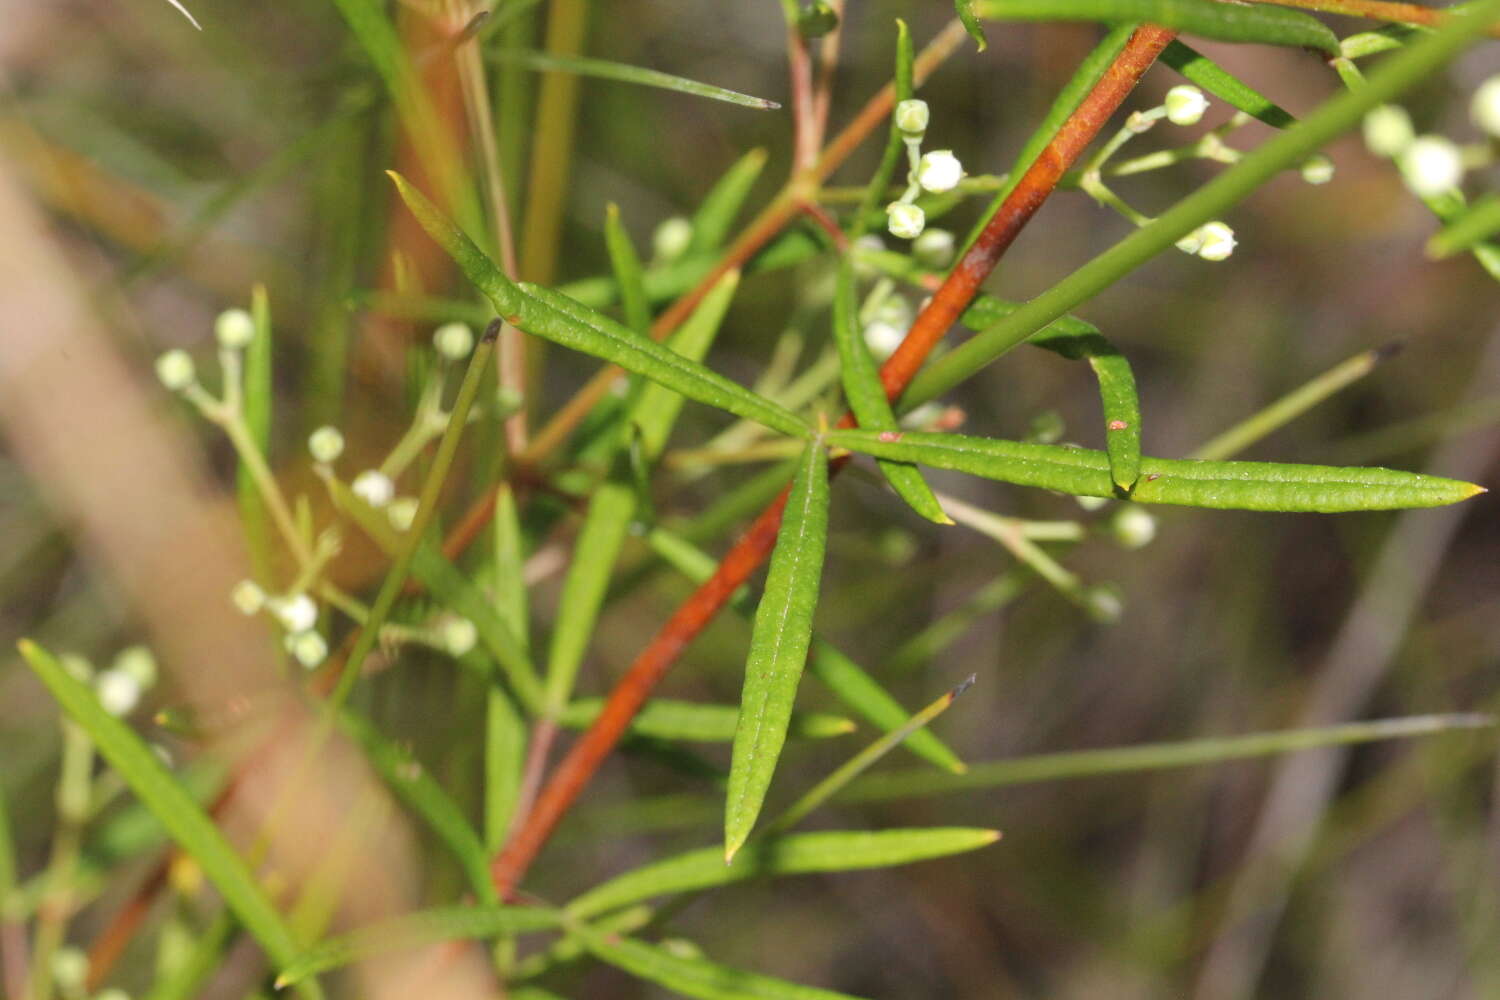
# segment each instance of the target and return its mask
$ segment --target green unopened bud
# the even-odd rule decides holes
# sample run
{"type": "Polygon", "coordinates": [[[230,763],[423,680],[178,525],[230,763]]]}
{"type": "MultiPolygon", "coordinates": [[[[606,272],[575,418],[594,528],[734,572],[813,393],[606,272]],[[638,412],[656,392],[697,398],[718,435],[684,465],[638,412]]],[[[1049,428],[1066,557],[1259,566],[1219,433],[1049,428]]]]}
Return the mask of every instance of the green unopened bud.
{"type": "Polygon", "coordinates": [[[134,678],[144,690],[155,685],[158,675],[157,661],[151,651],[143,645],[135,645],[122,650],[114,659],[112,669],[134,678]]]}
{"type": "Polygon", "coordinates": [[[964,170],[958,158],[949,150],[936,150],[925,154],[920,158],[916,171],[916,179],[923,189],[933,193],[942,193],[953,190],[963,178],[964,170]]]}
{"type": "Polygon", "coordinates": [[[693,232],[692,224],[688,219],[675,215],[663,221],[655,228],[652,238],[653,251],[656,259],[663,262],[675,260],[685,252],[691,243],[693,232]]]}
{"type": "Polygon", "coordinates": [[[86,953],[80,948],[73,946],[64,946],[58,948],[51,956],[52,976],[60,990],[66,994],[82,995],[89,969],[89,960],[86,953]]]}
{"type": "Polygon", "coordinates": [[[838,13],[824,0],[814,0],[807,7],[801,10],[797,19],[797,28],[800,35],[805,39],[819,38],[832,32],[839,24],[838,13]]]}
{"type": "Polygon", "coordinates": [[[1362,133],[1367,148],[1376,155],[1391,158],[1399,155],[1414,141],[1415,133],[1410,117],[1403,107],[1393,105],[1380,105],[1368,112],[1362,122],[1362,133]]]}
{"type": "Polygon", "coordinates": [[[1172,87],[1165,96],[1164,105],[1167,119],[1178,126],[1187,126],[1197,124],[1202,118],[1209,106],[1209,102],[1199,88],[1191,85],[1184,84],[1172,87]]]}
{"type": "Polygon", "coordinates": [[[1328,183],[1333,179],[1335,171],[1333,162],[1326,156],[1322,154],[1315,154],[1303,162],[1300,169],[1301,175],[1305,182],[1312,185],[1322,185],[1328,183]]]}
{"type": "Polygon", "coordinates": [[[1134,504],[1123,504],[1110,521],[1110,531],[1118,543],[1127,549],[1139,549],[1150,543],[1155,537],[1157,528],[1154,516],[1144,509],[1134,504]]]}
{"type": "Polygon", "coordinates": [[[132,676],[117,669],[110,669],[100,673],[95,682],[95,689],[101,705],[108,714],[117,717],[128,716],[138,705],[142,691],[142,685],[132,676]]]}
{"type": "Polygon", "coordinates": [[[288,636],[286,642],[287,651],[306,669],[311,670],[323,662],[327,655],[328,649],[326,642],[319,633],[310,631],[288,636]]]}
{"type": "Polygon", "coordinates": [[[1471,98],[1470,109],[1471,118],[1476,125],[1491,136],[1500,137],[1500,74],[1488,78],[1478,87],[1471,98]]]}
{"type": "Polygon", "coordinates": [[[242,309],[232,309],[222,312],[217,318],[215,324],[215,335],[220,346],[232,350],[242,350],[250,345],[255,336],[255,323],[250,314],[242,309]]]}
{"type": "Polygon", "coordinates": [[[1400,168],[1409,189],[1420,197],[1433,197],[1444,194],[1456,188],[1462,180],[1464,169],[1461,152],[1455,143],[1443,136],[1429,135],[1414,139],[1400,155],[1400,168]]]}
{"type": "Polygon", "coordinates": [[[474,346],[474,335],[472,330],[467,324],[459,322],[446,323],[437,329],[433,336],[434,345],[439,354],[447,360],[456,361],[468,356],[474,346]]]}
{"type": "Polygon", "coordinates": [[[920,136],[925,133],[930,121],[930,110],[926,101],[919,99],[906,99],[898,103],[894,112],[894,122],[900,131],[910,136],[920,136]]]}
{"type": "Polygon", "coordinates": [[[451,618],[442,623],[440,633],[443,645],[449,654],[456,657],[464,655],[474,648],[477,641],[477,630],[473,622],[466,618],[451,618]]]}
{"type": "Polygon", "coordinates": [[[343,435],[336,427],[326,425],[316,429],[309,437],[308,442],[309,451],[314,460],[321,464],[328,464],[337,460],[344,450],[345,442],[343,435]]]}
{"type": "Polygon", "coordinates": [[[933,228],[925,230],[912,245],[913,257],[924,266],[935,270],[946,269],[951,263],[955,253],[955,239],[953,233],[944,229],[933,228]]]}
{"type": "Polygon", "coordinates": [[[888,222],[888,231],[895,236],[907,239],[913,239],[921,234],[925,226],[925,213],[918,205],[902,202],[894,202],[887,206],[888,222]]]}
{"type": "Polygon", "coordinates": [[[389,503],[394,496],[395,485],[390,478],[378,470],[366,470],[358,475],[351,485],[351,491],[371,507],[380,508],[389,503]]]}
{"type": "Polygon", "coordinates": [[[1110,584],[1100,584],[1088,588],[1084,595],[1084,607],[1091,619],[1102,624],[1111,624],[1117,622],[1123,613],[1123,599],[1118,589],[1110,584]]]}
{"type": "Polygon", "coordinates": [[[231,590],[231,601],[242,614],[249,616],[257,614],[266,604],[267,596],[264,590],[252,580],[242,580],[231,590]]]}
{"type": "Polygon", "coordinates": [[[1202,244],[1197,251],[1197,255],[1202,259],[1215,262],[1227,259],[1233,252],[1237,245],[1234,232],[1228,225],[1219,220],[1205,224],[1200,230],[1202,244]]]}
{"type": "Polygon", "coordinates": [[[180,392],[195,383],[196,379],[195,365],[190,355],[180,349],[173,349],[164,353],[157,359],[155,367],[159,379],[166,388],[174,392],[180,392]]]}

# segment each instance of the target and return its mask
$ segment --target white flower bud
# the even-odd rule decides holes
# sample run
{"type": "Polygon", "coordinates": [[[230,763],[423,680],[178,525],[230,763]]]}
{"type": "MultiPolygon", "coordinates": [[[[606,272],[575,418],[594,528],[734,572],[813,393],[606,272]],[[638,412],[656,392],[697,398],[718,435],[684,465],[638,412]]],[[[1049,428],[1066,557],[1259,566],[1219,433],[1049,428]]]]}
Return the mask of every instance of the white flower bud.
{"type": "Polygon", "coordinates": [[[180,349],[172,349],[159,356],[155,365],[158,378],[167,389],[176,392],[186,389],[196,381],[195,365],[190,355],[180,349]]]}
{"type": "Polygon", "coordinates": [[[893,235],[901,238],[912,239],[921,234],[925,225],[925,213],[921,208],[913,204],[902,202],[894,202],[887,206],[888,222],[888,231],[893,235]]]}
{"type": "Polygon", "coordinates": [[[462,656],[474,648],[477,641],[477,629],[469,619],[460,617],[446,620],[442,623],[440,632],[443,645],[448,652],[455,657],[462,656]]]}
{"type": "Polygon", "coordinates": [[[950,150],[936,150],[925,154],[921,157],[916,172],[918,183],[926,190],[933,193],[941,193],[949,191],[956,187],[964,176],[964,171],[960,162],[950,150]]]}
{"type": "Polygon", "coordinates": [[[1488,78],[1477,88],[1472,97],[1470,105],[1470,115],[1476,125],[1491,136],[1500,137],[1500,74],[1488,78]]]}
{"type": "Polygon", "coordinates": [[[1074,499],[1078,506],[1085,511],[1091,512],[1099,510],[1106,506],[1109,502],[1108,498],[1088,496],[1075,496],[1074,499]]]}
{"type": "Polygon", "coordinates": [[[1168,92],[1164,101],[1166,116],[1172,123],[1181,126],[1188,126],[1196,124],[1200,121],[1209,106],[1209,102],[1199,88],[1186,84],[1173,86],[1168,92]]]}
{"type": "Polygon", "coordinates": [[[1237,245],[1233,230],[1226,224],[1220,221],[1214,221],[1207,224],[1199,229],[1202,236],[1202,244],[1196,254],[1202,259],[1216,262],[1225,260],[1231,255],[1237,245]]]}
{"type": "Polygon", "coordinates": [[[315,462],[327,465],[337,460],[344,450],[345,443],[342,433],[333,426],[326,425],[316,429],[308,438],[308,449],[315,462]]]}
{"type": "Polygon", "coordinates": [[[934,269],[943,269],[951,265],[955,252],[955,239],[951,231],[934,228],[925,230],[914,243],[912,248],[914,257],[924,266],[934,269]]]}
{"type": "Polygon", "coordinates": [[[1432,197],[1446,193],[1456,188],[1462,179],[1464,171],[1461,152],[1455,143],[1444,137],[1432,135],[1415,138],[1400,156],[1400,167],[1409,189],[1420,197],[1432,197]]]}
{"type": "Polygon", "coordinates": [[[894,112],[894,122],[899,130],[911,136],[919,136],[926,132],[930,118],[930,112],[927,103],[920,99],[907,99],[898,103],[894,112]]]}
{"type": "Polygon", "coordinates": [[[469,356],[474,344],[474,335],[472,330],[467,324],[460,322],[453,322],[442,325],[434,332],[433,341],[436,349],[441,356],[448,360],[457,361],[469,356]]]}
{"type": "Polygon", "coordinates": [[[390,478],[378,470],[366,470],[358,475],[351,485],[352,492],[372,507],[381,508],[390,502],[394,496],[395,486],[390,478]]]}
{"type": "Polygon", "coordinates": [[[890,294],[881,301],[872,318],[879,321],[904,329],[910,326],[913,319],[913,312],[910,302],[903,296],[899,294],[890,294]]]}
{"type": "Polygon", "coordinates": [[[879,360],[883,360],[893,354],[904,339],[906,329],[878,319],[866,326],[863,332],[864,339],[873,355],[879,360]]]}
{"type": "Polygon", "coordinates": [[[60,990],[66,993],[81,994],[89,971],[90,963],[86,953],[82,949],[75,946],[61,946],[51,955],[51,974],[60,990]]]}
{"type": "Polygon", "coordinates": [[[315,603],[306,593],[300,593],[281,598],[275,598],[268,601],[267,606],[271,612],[289,633],[297,634],[309,631],[316,623],[319,612],[315,603]]]}
{"type": "Polygon", "coordinates": [[[143,690],[155,685],[158,675],[157,664],[153,654],[146,646],[135,645],[122,650],[114,659],[112,670],[125,674],[135,679],[143,690]]]}
{"type": "Polygon", "coordinates": [[[60,656],[59,661],[64,670],[74,679],[82,683],[92,683],[95,673],[93,666],[85,657],[75,653],[67,653],[60,656]]]}
{"type": "Polygon", "coordinates": [[[266,604],[267,596],[262,588],[253,581],[247,579],[239,582],[231,591],[231,601],[242,614],[249,616],[257,614],[266,604]]]}
{"type": "Polygon", "coordinates": [[[419,504],[418,499],[413,497],[401,497],[393,500],[386,509],[388,519],[393,528],[400,532],[405,532],[409,530],[414,522],[419,504]]]}
{"type": "Polygon", "coordinates": [[[255,336],[255,323],[250,314],[242,309],[232,309],[222,312],[217,318],[215,324],[215,336],[221,347],[231,350],[242,350],[250,345],[255,336]]]}
{"type": "Polygon", "coordinates": [[[1305,182],[1311,185],[1322,185],[1330,182],[1334,178],[1335,168],[1333,162],[1326,156],[1322,154],[1314,154],[1302,163],[1300,170],[1301,175],[1305,182]]]}
{"type": "Polygon", "coordinates": [[[1085,610],[1094,621],[1104,624],[1111,624],[1118,621],[1123,611],[1123,601],[1117,589],[1107,583],[1088,588],[1084,596],[1085,610]]]}
{"type": "Polygon", "coordinates": [[[111,669],[100,673],[95,681],[96,692],[102,706],[109,714],[118,717],[124,717],[134,710],[139,702],[142,691],[140,683],[132,676],[119,670],[111,669]]]}
{"type": "Polygon", "coordinates": [[[131,1000],[130,995],[125,991],[117,987],[112,987],[101,991],[94,996],[93,1000],[131,1000]]]}
{"type": "Polygon", "coordinates": [[[663,221],[654,230],[652,240],[654,255],[658,261],[669,261],[677,259],[686,251],[692,239],[693,229],[690,221],[680,216],[674,216],[663,221]]]}
{"type": "Polygon", "coordinates": [[[1123,504],[1110,522],[1110,529],[1116,541],[1126,549],[1139,549],[1150,543],[1156,535],[1157,527],[1155,517],[1144,509],[1134,504],[1123,504]]]}
{"type": "Polygon", "coordinates": [[[305,668],[311,670],[323,662],[327,655],[328,649],[326,641],[318,632],[308,631],[288,636],[286,640],[287,651],[305,668]]]}
{"type": "Polygon", "coordinates": [[[1380,105],[1368,112],[1363,120],[1362,127],[1364,141],[1368,149],[1376,155],[1389,158],[1398,156],[1410,145],[1415,136],[1411,120],[1404,108],[1394,105],[1380,105]]]}

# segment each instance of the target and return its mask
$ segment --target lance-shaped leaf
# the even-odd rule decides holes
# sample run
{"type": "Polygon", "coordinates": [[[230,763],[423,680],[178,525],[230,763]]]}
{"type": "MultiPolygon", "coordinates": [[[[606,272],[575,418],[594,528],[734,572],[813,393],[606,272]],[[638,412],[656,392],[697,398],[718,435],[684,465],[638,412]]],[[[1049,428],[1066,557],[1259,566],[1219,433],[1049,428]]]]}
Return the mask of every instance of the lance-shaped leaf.
{"type": "Polygon", "coordinates": [[[466,275],[511,325],[564,347],[606,360],[695,400],[796,437],[809,438],[812,430],[792,413],[707,368],[687,360],[669,348],[641,337],[617,322],[559,294],[533,285],[517,286],[462,231],[406,180],[392,171],[391,176],[407,204],[427,232],[454,258],[466,275]]]}
{"type": "MultiPolygon", "coordinates": [[[[259,885],[249,867],[202,808],[131,728],[105,711],[93,689],[74,678],[52,655],[27,639],[17,645],[22,656],[65,711],[86,733],[107,761],[186,853],[192,856],[223,897],[226,904],[275,964],[289,963],[299,950],[293,933],[259,885]]],[[[305,982],[300,990],[306,998],[320,998],[324,995],[316,982],[305,982]]]]}
{"type": "Polygon", "coordinates": [[[606,208],[605,236],[606,248],[619,291],[623,312],[627,326],[644,336],[648,335],[651,318],[650,304],[645,291],[643,266],[621,219],[618,205],[612,202],[606,208]]]}
{"type": "Polygon", "coordinates": [[[1234,107],[1275,128],[1284,129],[1296,123],[1293,116],[1210,59],[1179,40],[1174,40],[1161,52],[1160,60],[1189,80],[1234,107]]]}
{"type": "MultiPolygon", "coordinates": [[[[1141,477],[1128,497],[1134,501],[1222,509],[1326,513],[1439,506],[1464,500],[1484,491],[1482,487],[1450,479],[1379,468],[1346,468],[1295,464],[1143,458],[1141,477]]],[[[977,476],[1084,496],[1119,497],[1109,474],[1109,459],[1103,452],[1064,446],[1053,446],[949,434],[834,431],[827,435],[832,446],[969,473],[977,476]]]]}
{"type": "MultiPolygon", "coordinates": [[[[861,336],[855,298],[852,262],[846,256],[840,260],[833,310],[834,337],[840,356],[842,385],[851,409],[862,428],[876,430],[895,430],[899,425],[885,393],[875,362],[861,336]]],[[[911,464],[878,459],[878,465],[895,492],[921,516],[938,524],[952,524],[919,471],[911,464]]]]}
{"type": "Polygon", "coordinates": [[[559,924],[559,913],[546,907],[529,905],[438,908],[416,912],[388,921],[358,929],[348,934],[326,940],[283,964],[276,982],[278,988],[300,982],[309,976],[392,951],[410,949],[447,941],[490,938],[502,934],[517,934],[549,929],[559,924]]]}
{"type": "Polygon", "coordinates": [[[776,109],[781,106],[776,102],[655,70],[601,59],[522,49],[499,49],[489,51],[488,56],[493,62],[515,64],[540,72],[562,72],[674,91],[757,109],[776,109]]]}
{"type": "Polygon", "coordinates": [[[975,42],[979,51],[984,51],[987,46],[987,39],[975,8],[975,0],[955,0],[955,11],[964,28],[975,42]]]}
{"type": "Polygon", "coordinates": [[[784,743],[796,692],[808,653],[826,545],[829,494],[826,450],[817,438],[808,445],[792,487],[769,569],[765,589],[755,617],[732,756],[725,815],[725,858],[731,860],[752,831],[784,743]]]}
{"type": "Polygon", "coordinates": [[[1228,4],[1213,0],[977,0],[976,9],[981,18],[1000,20],[1079,20],[1111,23],[1144,22],[1208,38],[1231,42],[1256,43],[1316,49],[1334,56],[1339,54],[1338,40],[1331,30],[1309,14],[1272,6],[1228,4]]]}
{"type": "Polygon", "coordinates": [[[692,218],[692,234],[685,256],[709,253],[718,249],[726,239],[744,203],[766,163],[767,152],[758,147],[745,154],[723,174],[699,205],[692,218]]]}
{"type": "MultiPolygon", "coordinates": [[[[629,732],[635,735],[660,739],[702,742],[730,742],[736,733],[739,710],[733,706],[654,698],[645,704],[632,721],[629,732]]],[[[849,718],[823,713],[803,713],[793,712],[787,734],[793,738],[822,739],[848,734],[857,727],[849,718]]],[[[582,729],[591,723],[603,708],[603,698],[582,698],[570,703],[558,719],[565,726],[582,729]]]]}
{"type": "Polygon", "coordinates": [[[688,958],[636,939],[615,935],[603,935],[586,928],[580,928],[577,932],[590,952],[598,958],[639,978],[662,985],[675,992],[702,1000],[857,1000],[849,995],[802,985],[714,963],[702,958],[688,958]]]}
{"type": "Polygon", "coordinates": [[[802,833],[762,839],[749,844],[726,866],[721,851],[713,847],[694,850],[626,872],[590,890],[573,900],[565,909],[575,917],[586,918],[661,895],[715,887],[761,877],[891,867],[969,851],[992,844],[999,839],[999,831],[971,828],[936,828],[802,833]]]}

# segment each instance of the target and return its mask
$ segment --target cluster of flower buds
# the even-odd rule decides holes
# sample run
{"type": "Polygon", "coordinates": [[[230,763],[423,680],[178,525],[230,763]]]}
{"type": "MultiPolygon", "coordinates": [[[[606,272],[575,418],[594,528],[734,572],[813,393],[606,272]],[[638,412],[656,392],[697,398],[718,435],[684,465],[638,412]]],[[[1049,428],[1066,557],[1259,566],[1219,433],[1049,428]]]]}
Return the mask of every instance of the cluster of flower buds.
{"type": "Polygon", "coordinates": [[[248,616],[267,611],[281,626],[285,632],[284,647],[303,667],[310,670],[322,663],[328,652],[327,641],[316,630],[318,607],[308,594],[300,592],[270,597],[255,581],[243,580],[231,590],[231,601],[240,612],[248,616]]]}
{"type": "MultiPolygon", "coordinates": [[[[1376,155],[1394,160],[1408,189],[1421,198],[1438,197],[1458,190],[1467,170],[1490,159],[1491,151],[1487,144],[1466,148],[1444,136],[1433,134],[1418,135],[1409,114],[1399,105],[1382,105],[1370,110],[1363,122],[1363,138],[1368,149],[1376,155]]],[[[1484,80],[1472,95],[1469,109],[1471,121],[1491,139],[1500,137],[1500,74],[1484,80]]]]}
{"type": "Polygon", "coordinates": [[[915,239],[922,235],[926,224],[925,212],[914,202],[922,192],[941,193],[953,190],[964,177],[963,167],[951,150],[936,150],[922,154],[921,145],[930,120],[930,111],[926,102],[918,99],[900,101],[894,112],[894,122],[906,145],[910,167],[907,187],[900,198],[887,206],[887,228],[892,235],[906,239],[915,239]]]}

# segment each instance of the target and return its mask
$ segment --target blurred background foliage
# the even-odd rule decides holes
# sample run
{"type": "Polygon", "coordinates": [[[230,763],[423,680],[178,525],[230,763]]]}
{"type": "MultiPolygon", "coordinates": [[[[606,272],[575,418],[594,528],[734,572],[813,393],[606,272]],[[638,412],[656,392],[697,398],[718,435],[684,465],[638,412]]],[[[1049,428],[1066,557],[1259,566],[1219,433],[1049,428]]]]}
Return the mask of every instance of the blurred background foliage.
{"type": "MultiPolygon", "coordinates": [[[[717,960],[866,995],[942,997],[1482,997],[1500,990],[1496,883],[1500,854],[1492,734],[1484,730],[1353,749],[1328,760],[1328,803],[1299,801],[1319,780],[1287,757],[839,807],[839,826],[995,825],[1006,839],[983,853],[884,872],[783,881],[696,904],[693,934],[717,960]],[[1263,932],[1264,964],[1236,971],[1225,957],[1243,931],[1263,932]],[[1306,850],[1262,849],[1299,829],[1311,824],[1306,850]]],[[[0,151],[54,222],[93,295],[89,304],[150,381],[152,357],[172,345],[205,352],[215,315],[264,282],[275,313],[277,390],[272,452],[279,474],[320,502],[300,444],[316,425],[338,423],[357,461],[384,453],[408,420],[407,351],[433,328],[362,307],[392,276],[382,252],[396,213],[385,177],[397,144],[384,95],[332,3],[304,0],[256,5],[197,0],[200,34],[160,2],[0,2],[0,151]]],[[[1099,624],[1033,579],[974,611],[939,654],[913,664],[902,644],[1016,567],[1004,550],[964,528],[933,530],[868,481],[839,480],[819,627],[915,707],[975,672],[979,684],[940,721],[939,733],[968,760],[1223,735],[1354,719],[1495,708],[1500,668],[1500,537],[1492,498],[1440,511],[1329,517],[1165,510],[1149,547],[1083,544],[1066,559],[1085,581],[1117,583],[1125,606],[1117,623],[1099,624]]],[[[1169,252],[1079,310],[1132,359],[1140,382],[1147,453],[1176,456],[1357,351],[1400,340],[1404,353],[1253,449],[1246,458],[1384,464],[1493,483],[1500,414],[1500,331],[1495,284],[1466,256],[1432,264],[1421,251],[1436,224],[1389,167],[1348,138],[1329,148],[1338,175],[1324,187],[1283,175],[1230,215],[1240,248],[1222,265],[1169,252]]],[[[612,201],[641,248],[664,218],[689,213],[723,171],[754,146],[771,154],[751,207],[772,193],[791,154],[789,116],[597,80],[583,80],[555,276],[560,282],[607,272],[601,225],[612,201]]],[[[103,661],[141,636],[119,594],[78,555],[46,495],[0,452],[0,630],[103,661]]],[[[1100,32],[1086,25],[992,25],[988,52],[963,48],[921,92],[934,110],[929,142],[955,149],[971,172],[1001,172],[1100,32]]],[[[775,3],[621,0],[588,7],[587,52],[786,102],[785,41],[775,3]]],[[[701,843],[718,821],[710,787],[640,748],[610,763],[536,872],[536,891],[560,896],[638,862],[701,843]]],[[[417,655],[369,685],[371,712],[472,808],[480,712],[447,660],[417,655]]],[[[23,878],[46,861],[59,748],[54,706],[12,652],[0,652],[0,768],[23,878]]],[[[1040,414],[1057,413],[1072,439],[1097,446],[1097,400],[1086,371],[1042,352],[1017,352],[951,396],[976,432],[1019,438],[1040,414]]],[[[806,359],[826,346],[830,268],[816,262],[746,278],[711,363],[752,382],[789,324],[806,340],[806,359]]],[[[1011,299],[1030,296],[1127,234],[1129,224],[1077,192],[1060,192],[1023,235],[986,288],[1011,299]]],[[[920,43],[952,16],[945,3],[852,2],[831,119],[836,128],[889,76],[893,17],[908,18],[920,43]]],[[[664,571],[608,607],[579,686],[602,694],[689,586],[664,571]]],[[[1340,89],[1315,55],[1205,43],[1200,47],[1297,115],[1340,89]]],[[[694,646],[662,690],[670,696],[734,703],[749,627],[726,614],[694,646]]],[[[1479,46],[1404,102],[1423,129],[1470,140],[1465,95],[1500,66],[1494,47],[1479,46]]],[[[933,472],[934,487],[1003,514],[1098,521],[1071,500],[933,472]]],[[[1192,162],[1119,182],[1116,189],[1147,213],[1163,209],[1222,167],[1192,162]]],[[[114,867],[70,932],[85,945],[134,888],[147,862],[140,856],[114,867]]],[[[663,514],[693,514],[761,468],[733,466],[662,488],[663,514]]],[[[547,351],[537,412],[548,413],[598,367],[589,358],[547,351]]],[[[784,774],[825,773],[864,739],[796,744],[784,774]]],[[[592,969],[562,987],[572,996],[654,996],[618,973],[592,969]]],[[[335,571],[352,588],[381,568],[380,555],[351,537],[335,571]]],[[[722,415],[689,405],[674,440],[697,445],[727,424],[722,415]]],[[[508,179],[524,213],[526,134],[500,136],[508,179]]],[[[435,255],[416,264],[429,293],[472,297],[435,255]]],[[[437,902],[461,891],[455,871],[433,848],[424,893],[437,902]]],[[[150,980],[150,934],[141,934],[117,977],[137,989],[150,980]]],[[[500,103],[531,105],[538,77],[502,70],[500,103]]],[[[1158,66],[1125,108],[1150,107],[1178,78],[1158,66]]],[[[871,140],[835,180],[861,184],[880,152],[871,140]]],[[[233,458],[218,437],[197,428],[227,484],[233,458]]],[[[559,577],[538,584],[533,611],[545,622],[559,577]]],[[[941,223],[962,233],[980,207],[969,203],[941,223]]],[[[801,705],[836,710],[825,692],[807,685],[801,705]]],[[[1234,138],[1243,149],[1270,131],[1254,123],[1234,138]]],[[[1216,103],[1202,129],[1229,115],[1216,103]]],[[[722,767],[727,747],[701,753],[722,767]]]]}

